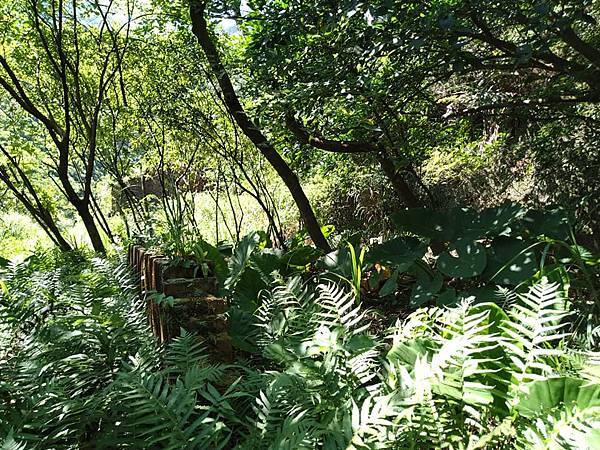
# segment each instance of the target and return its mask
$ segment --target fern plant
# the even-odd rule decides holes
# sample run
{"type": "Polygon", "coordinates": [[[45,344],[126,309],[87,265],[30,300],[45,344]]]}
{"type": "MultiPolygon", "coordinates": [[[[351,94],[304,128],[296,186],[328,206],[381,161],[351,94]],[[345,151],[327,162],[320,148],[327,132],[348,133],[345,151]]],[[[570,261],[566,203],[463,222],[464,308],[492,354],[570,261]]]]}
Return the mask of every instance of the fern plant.
{"type": "MultiPolygon", "coordinates": [[[[571,356],[564,348],[565,339],[570,335],[565,329],[569,327],[564,298],[557,285],[542,281],[519,298],[507,315],[494,304],[473,305],[467,302],[457,308],[421,310],[396,329],[393,336],[393,345],[387,357],[387,385],[404,393],[405,402],[414,408],[403,426],[408,429],[412,439],[420,439],[424,447],[439,446],[481,448],[491,445],[510,448],[516,444],[526,448],[558,448],[562,435],[593,437],[580,431],[590,429],[597,419],[600,389],[589,390],[586,395],[593,399],[576,414],[571,411],[573,405],[566,401],[536,412],[525,411],[525,404],[535,388],[539,394],[536,401],[540,402],[550,395],[535,385],[562,378],[561,368],[566,366],[571,356]],[[531,446],[532,430],[557,430],[556,421],[560,421],[561,432],[543,432],[538,438],[546,447],[531,446]]],[[[592,441],[582,447],[580,443],[569,448],[594,448],[592,441]]]]}
{"type": "Polygon", "coordinates": [[[203,349],[196,337],[185,333],[165,350],[156,349],[146,321],[144,308],[126,265],[99,259],[78,261],[77,265],[40,270],[38,263],[12,267],[5,276],[6,284],[0,303],[0,317],[9,346],[0,362],[0,440],[5,448],[131,448],[217,448],[225,446],[231,431],[223,425],[225,418],[232,423],[240,422],[229,403],[241,395],[234,386],[218,392],[211,383],[222,380],[228,367],[208,363],[203,349]]]}
{"type": "MultiPolygon", "coordinates": [[[[264,356],[274,362],[277,368],[262,376],[267,384],[255,399],[253,430],[244,448],[290,448],[291,442],[298,448],[515,448],[534,448],[531,442],[551,448],[595,448],[594,434],[590,432],[596,423],[600,390],[584,388],[581,381],[575,386],[590,403],[577,405],[568,399],[539,411],[526,411],[526,402],[534,391],[543,398],[544,391],[534,384],[572,377],[573,353],[566,350],[571,324],[564,295],[557,284],[542,280],[516,299],[507,314],[494,303],[475,304],[469,299],[455,307],[419,309],[391,330],[391,346],[386,348],[376,337],[369,335],[364,311],[353,303],[353,296],[336,285],[305,283],[293,277],[287,283],[263,295],[262,304],[256,314],[259,327],[257,338],[264,356]]],[[[594,358],[578,354],[578,365],[594,365],[594,358]]]]}
{"type": "Polygon", "coordinates": [[[230,295],[248,295],[247,274],[264,273],[256,296],[246,336],[257,352],[231,366],[211,362],[199,338],[184,331],[165,348],[156,348],[146,323],[145,311],[126,267],[111,261],[82,259],[60,267],[44,259],[5,269],[0,297],[0,444],[5,448],[260,449],[428,449],[597,448],[600,443],[600,355],[574,347],[579,331],[569,310],[570,306],[561,286],[541,278],[524,293],[506,292],[511,301],[506,312],[495,304],[465,300],[453,307],[420,308],[394,325],[383,338],[369,324],[370,312],[359,305],[345,283],[337,284],[326,278],[275,275],[268,279],[271,256],[250,254],[242,274],[229,282],[230,295]]]}

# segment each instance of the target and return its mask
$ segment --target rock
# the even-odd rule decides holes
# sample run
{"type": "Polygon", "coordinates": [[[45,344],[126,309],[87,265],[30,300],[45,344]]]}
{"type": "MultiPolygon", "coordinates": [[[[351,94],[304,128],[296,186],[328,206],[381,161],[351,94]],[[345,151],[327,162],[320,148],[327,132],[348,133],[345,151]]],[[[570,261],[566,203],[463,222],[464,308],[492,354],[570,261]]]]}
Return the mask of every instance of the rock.
{"type": "Polygon", "coordinates": [[[200,294],[205,294],[216,293],[217,289],[217,281],[215,277],[211,277],[207,278],[190,278],[162,279],[162,292],[167,296],[171,296],[176,298],[197,296],[200,294]]]}

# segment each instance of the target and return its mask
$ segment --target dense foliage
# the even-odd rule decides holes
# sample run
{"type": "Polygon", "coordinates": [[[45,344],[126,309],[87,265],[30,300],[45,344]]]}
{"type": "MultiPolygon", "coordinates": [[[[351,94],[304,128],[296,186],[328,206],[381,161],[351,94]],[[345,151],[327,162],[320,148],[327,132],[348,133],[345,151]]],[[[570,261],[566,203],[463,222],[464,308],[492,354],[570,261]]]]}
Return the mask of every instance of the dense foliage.
{"type": "Polygon", "coordinates": [[[438,449],[600,449],[600,184],[600,3],[596,0],[475,1],[303,0],[108,0],[0,0],[0,449],[438,449]],[[190,317],[179,323],[174,310],[190,304],[190,317]]]}
{"type": "MultiPolygon", "coordinates": [[[[374,448],[595,448],[598,444],[600,381],[598,374],[597,329],[582,331],[576,322],[578,310],[568,297],[566,287],[542,277],[520,294],[506,291],[503,305],[466,298],[451,308],[428,307],[417,311],[379,331],[369,326],[374,316],[346,285],[332,283],[329,271],[308,277],[298,268],[286,276],[275,270],[259,297],[244,337],[255,344],[254,357],[228,365],[209,362],[199,339],[185,331],[164,349],[156,349],[144,318],[144,309],[125,265],[78,255],[38,255],[3,270],[0,309],[3,349],[0,394],[4,402],[0,422],[5,448],[374,448]]],[[[244,272],[261,270],[275,254],[269,249],[259,250],[259,235],[250,235],[234,250],[226,283],[233,305],[244,305],[244,272]]]]}

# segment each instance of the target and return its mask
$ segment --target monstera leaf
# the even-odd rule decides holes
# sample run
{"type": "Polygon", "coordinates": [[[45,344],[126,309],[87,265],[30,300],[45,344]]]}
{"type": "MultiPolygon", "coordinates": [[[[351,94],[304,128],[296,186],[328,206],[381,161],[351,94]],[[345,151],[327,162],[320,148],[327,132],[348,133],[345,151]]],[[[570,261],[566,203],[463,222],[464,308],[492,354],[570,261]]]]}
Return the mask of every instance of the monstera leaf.
{"type": "Polygon", "coordinates": [[[486,267],[487,259],[485,250],[481,244],[471,241],[463,239],[458,239],[454,245],[450,247],[450,252],[445,252],[440,255],[437,262],[437,268],[446,275],[456,278],[470,278],[481,274],[486,267]]]}
{"type": "Polygon", "coordinates": [[[380,263],[384,265],[390,265],[395,266],[399,272],[403,272],[409,269],[417,259],[421,259],[425,254],[427,247],[427,243],[412,237],[398,237],[375,246],[370,250],[366,256],[366,263],[380,263]]]}
{"type": "Polygon", "coordinates": [[[534,251],[531,247],[532,241],[525,241],[510,237],[504,236],[495,238],[488,250],[488,264],[482,276],[486,279],[492,281],[496,284],[511,285],[516,285],[532,277],[538,270],[538,264],[536,260],[534,251]]]}

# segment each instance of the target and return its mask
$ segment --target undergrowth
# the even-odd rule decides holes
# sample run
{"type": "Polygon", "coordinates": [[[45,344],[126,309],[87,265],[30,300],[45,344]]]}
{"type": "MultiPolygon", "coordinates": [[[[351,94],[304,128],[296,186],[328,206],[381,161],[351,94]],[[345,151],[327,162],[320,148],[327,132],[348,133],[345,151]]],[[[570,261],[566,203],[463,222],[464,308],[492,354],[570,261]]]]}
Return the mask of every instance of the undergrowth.
{"type": "Polygon", "coordinates": [[[212,363],[199,339],[185,331],[164,348],[157,348],[146,323],[144,307],[128,269],[123,263],[79,255],[39,254],[18,265],[10,265],[1,273],[0,318],[0,449],[85,449],[90,448],[237,449],[430,449],[596,448],[600,447],[600,354],[596,353],[598,335],[577,325],[577,314],[562,285],[542,276],[523,290],[507,295],[503,306],[466,297],[453,306],[422,306],[380,334],[369,327],[368,312],[348,284],[324,273],[313,275],[267,270],[273,257],[257,256],[258,238],[250,237],[241,243],[231,260],[225,285],[232,304],[231,314],[240,318],[246,272],[263,280],[244,332],[251,345],[249,357],[232,364],[212,363]]]}

